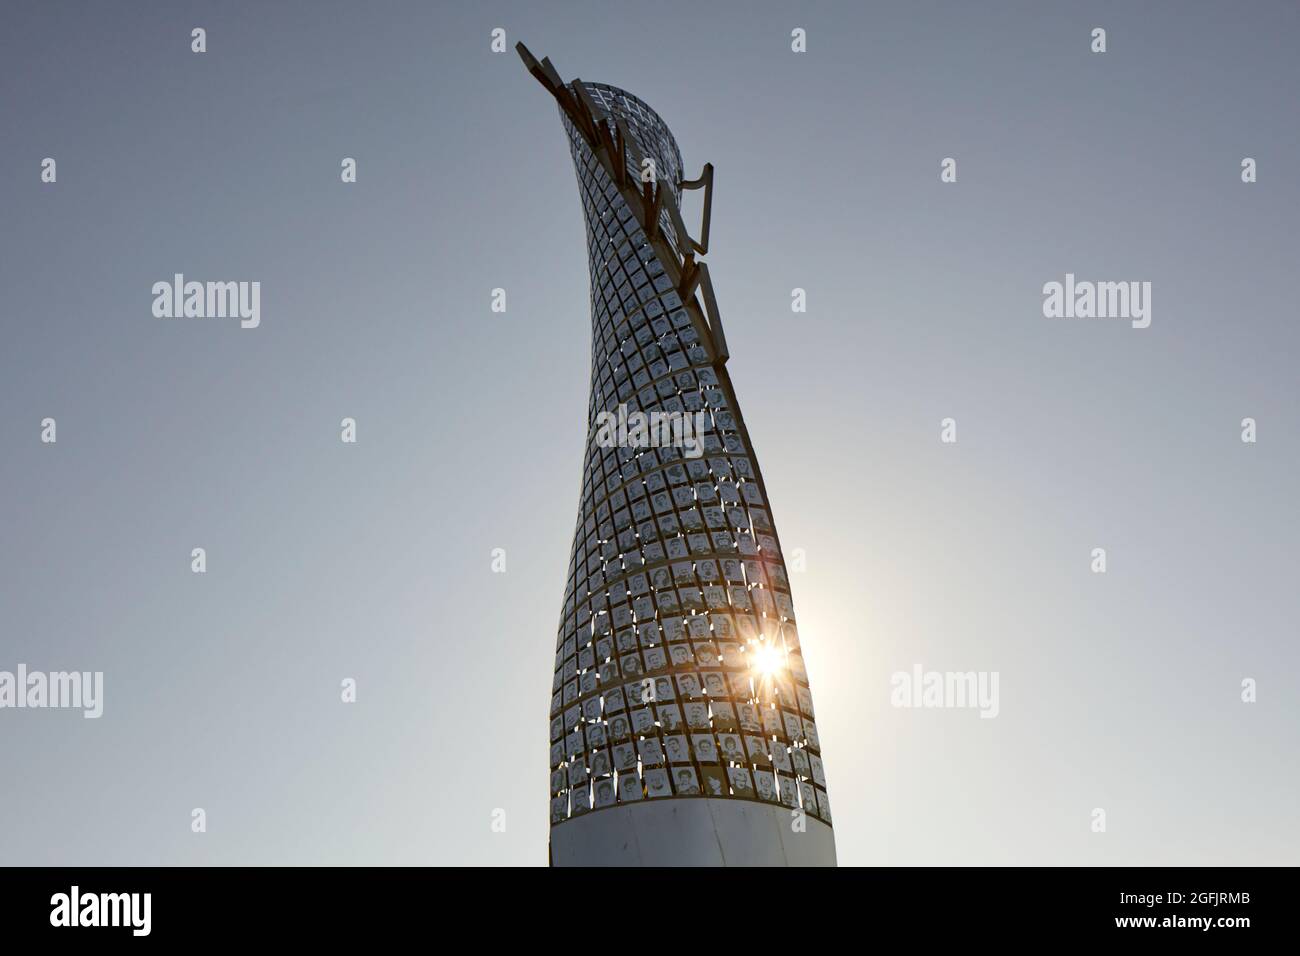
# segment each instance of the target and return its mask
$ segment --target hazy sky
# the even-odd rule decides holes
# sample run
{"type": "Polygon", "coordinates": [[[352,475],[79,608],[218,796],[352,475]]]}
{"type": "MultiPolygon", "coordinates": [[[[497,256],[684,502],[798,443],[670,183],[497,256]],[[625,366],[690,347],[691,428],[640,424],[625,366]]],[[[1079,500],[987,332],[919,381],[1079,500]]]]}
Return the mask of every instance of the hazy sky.
{"type": "Polygon", "coordinates": [[[808,570],[792,576],[843,864],[1294,864],[1300,856],[1297,667],[1300,422],[1295,304],[1300,11],[1294,3],[206,3],[8,3],[0,39],[0,669],[104,671],[104,714],[0,709],[0,864],[546,863],[547,722],[554,643],[579,492],[590,353],[585,237],[570,157],[554,103],[514,56],[488,50],[493,27],[553,60],[561,75],[621,85],[655,107],[674,130],[690,176],[716,164],[710,263],[732,355],[730,367],[786,550],[804,548],[808,570]],[[890,673],[914,667],[999,673],[1000,715],[890,707],[890,673]],[[261,323],[153,317],[151,286],[180,272],[193,279],[261,281],[261,323]],[[1152,323],[1043,317],[1042,285],[1065,277],[1152,282],[1152,323]],[[340,183],[342,157],[358,159],[358,183],[340,183]],[[1241,183],[1241,158],[1257,159],[1259,182],[1241,183]],[[957,159],[957,183],[938,181],[943,157],[957,159]],[[1092,28],[1107,29],[1107,53],[1089,52],[1092,28]],[[357,419],[358,443],[340,442],[342,418],[357,419]],[[492,288],[507,289],[508,312],[489,311],[492,288]],[[44,417],[57,419],[57,444],[39,441],[44,417]],[[194,26],[207,28],[207,53],[190,52],[194,26]],[[207,549],[207,574],[190,573],[194,547],[207,549]],[[792,288],[807,289],[808,312],[791,313],[792,288]],[[1107,549],[1107,574],[1089,570],[1094,547],[1107,549]],[[57,183],[40,182],[42,158],[57,160],[57,183]],[[1239,440],[1245,416],[1258,420],[1258,442],[1239,440]],[[939,442],[944,417],[957,420],[957,443],[939,442]],[[1258,680],[1258,702],[1240,701],[1242,679],[1258,680]],[[790,52],[793,28],[807,29],[807,53],[790,52]],[[357,703],[340,702],[342,679],[357,680],[357,703]],[[1090,832],[1093,808],[1106,809],[1107,833],[1090,832]],[[207,833],[190,832],[194,807],[207,811],[207,833]],[[507,573],[490,571],[496,547],[507,549],[507,573]]]}

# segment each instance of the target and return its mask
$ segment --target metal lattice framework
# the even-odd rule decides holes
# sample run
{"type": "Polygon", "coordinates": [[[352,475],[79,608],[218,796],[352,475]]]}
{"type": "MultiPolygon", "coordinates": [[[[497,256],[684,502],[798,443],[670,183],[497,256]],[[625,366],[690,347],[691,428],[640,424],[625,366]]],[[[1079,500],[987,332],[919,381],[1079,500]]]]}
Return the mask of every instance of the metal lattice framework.
{"type": "Polygon", "coordinates": [[[637,97],[609,85],[562,82],[548,60],[538,61],[519,43],[523,62],[557,100],[571,147],[586,221],[591,284],[592,362],[588,435],[581,500],[558,639],[550,721],[551,821],[557,826],[576,816],[645,800],[711,797],[784,805],[831,823],[820,746],[784,560],[761,476],[725,365],[729,356],[707,266],[695,257],[707,253],[713,174],[710,164],[696,180],[685,180],[679,149],[663,120],[637,97]],[[688,457],[680,447],[608,447],[597,440],[597,415],[620,406],[647,413],[703,413],[707,427],[700,456],[688,457]],[[703,217],[699,241],[687,234],[680,211],[681,194],[703,188],[703,217]]]}

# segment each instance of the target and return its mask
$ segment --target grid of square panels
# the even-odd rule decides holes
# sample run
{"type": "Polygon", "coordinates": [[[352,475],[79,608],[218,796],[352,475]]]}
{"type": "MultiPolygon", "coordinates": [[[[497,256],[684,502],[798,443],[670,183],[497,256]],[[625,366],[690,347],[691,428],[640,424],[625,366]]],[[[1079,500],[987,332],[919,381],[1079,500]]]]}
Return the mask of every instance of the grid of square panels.
{"type": "MultiPolygon", "coordinates": [[[[618,115],[643,155],[654,160],[657,181],[667,188],[673,202],[680,204],[681,199],[678,184],[683,178],[684,166],[675,140],[665,123],[648,105],[632,94],[607,84],[583,83],[595,104],[611,116],[618,115]]],[[[677,248],[677,237],[669,214],[666,210],[660,214],[659,231],[679,255],[683,251],[677,248]]],[[[624,161],[631,180],[639,183],[642,172],[630,149],[624,161]]],[[[616,138],[616,131],[611,117],[609,123],[611,135],[616,138]]]]}
{"type": "MultiPolygon", "coordinates": [[[[831,822],[819,741],[787,575],[752,455],[739,425],[729,380],[713,366],[712,344],[701,337],[631,209],[579,133],[566,119],[587,227],[591,285],[592,351],[589,426],[581,500],[558,636],[550,722],[551,822],[634,801],[705,796],[784,804],[831,822]],[[699,457],[687,457],[679,447],[603,447],[597,440],[596,416],[621,405],[630,411],[702,413],[707,424],[699,457]]],[[[663,123],[635,97],[589,84],[602,106],[621,112],[631,134],[667,138],[639,145],[645,151],[680,158],[663,123]],[[648,111],[629,118],[623,108],[648,111]]]]}

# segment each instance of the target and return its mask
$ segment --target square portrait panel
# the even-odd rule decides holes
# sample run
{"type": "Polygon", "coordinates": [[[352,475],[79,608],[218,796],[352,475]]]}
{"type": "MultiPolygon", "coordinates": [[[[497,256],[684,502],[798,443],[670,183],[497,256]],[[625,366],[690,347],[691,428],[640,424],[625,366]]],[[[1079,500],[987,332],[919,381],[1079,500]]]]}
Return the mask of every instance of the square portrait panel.
{"type": "Polygon", "coordinates": [[[699,779],[694,768],[686,766],[672,767],[671,773],[676,794],[683,796],[693,796],[702,794],[699,779]]]}
{"type": "Polygon", "coordinates": [[[802,777],[806,777],[810,776],[810,764],[807,752],[801,748],[791,748],[790,754],[794,769],[797,774],[802,777]]]}
{"type": "Polygon", "coordinates": [[[676,699],[676,692],[671,678],[667,676],[662,676],[654,679],[654,686],[655,700],[662,702],[672,701],[676,699]]]}
{"type": "MultiPolygon", "coordinates": [[[[801,654],[797,652],[791,653],[787,659],[787,666],[790,672],[799,683],[807,684],[807,675],[805,665],[801,654]]],[[[787,650],[790,646],[787,640],[787,650]]]]}
{"type": "Polygon", "coordinates": [[[625,697],[630,717],[632,712],[641,707],[652,702],[654,694],[652,678],[636,676],[631,680],[623,685],[625,697]]]}
{"type": "Polygon", "coordinates": [[[713,634],[718,641],[725,641],[730,639],[735,633],[731,617],[726,614],[710,614],[712,624],[713,634]]]}
{"type": "Polygon", "coordinates": [[[637,762],[636,748],[631,742],[615,744],[612,750],[614,767],[621,772],[635,769],[637,762]]]}
{"type": "Polygon", "coordinates": [[[663,763],[664,757],[662,746],[660,740],[657,736],[649,736],[638,741],[637,746],[643,765],[657,765],[663,763]]]}
{"type": "Polygon", "coordinates": [[[674,617],[663,620],[662,625],[663,631],[668,641],[673,642],[678,642],[686,639],[686,631],[684,623],[682,619],[678,617],[674,617]]]}
{"type": "Polygon", "coordinates": [[[708,705],[702,702],[689,702],[684,705],[685,718],[687,726],[692,730],[701,730],[710,728],[708,705]]]}
{"type": "MultiPolygon", "coordinates": [[[[677,684],[683,698],[690,699],[702,698],[702,686],[698,674],[688,672],[678,675],[677,684]]],[[[673,650],[686,650],[680,646],[673,650]]]]}
{"type": "Polygon", "coordinates": [[[792,764],[789,755],[788,748],[783,744],[779,742],[769,742],[769,755],[774,767],[779,770],[787,774],[792,773],[792,764]]]}
{"type": "Polygon", "coordinates": [[[818,808],[818,815],[828,823],[832,822],[831,812],[829,803],[829,799],[826,791],[819,788],[815,788],[818,808]]]}
{"type": "Polygon", "coordinates": [[[760,800],[767,802],[775,802],[778,798],[774,773],[764,770],[754,770],[754,779],[756,794],[760,800]]]}
{"type": "Polygon", "coordinates": [[[586,745],[582,739],[582,727],[576,727],[564,737],[564,749],[566,753],[576,756],[586,750],[586,745]]]}
{"type": "Polygon", "coordinates": [[[642,708],[632,712],[633,731],[639,735],[653,734],[656,728],[653,716],[648,709],[642,708]]]}
{"type": "Polygon", "coordinates": [[[727,797],[730,793],[726,775],[721,767],[710,765],[699,768],[702,780],[702,789],[705,796],[716,797],[727,797]]]}
{"type": "Polygon", "coordinates": [[[755,796],[754,786],[749,769],[742,767],[728,767],[727,772],[728,778],[735,797],[742,797],[751,798],[755,796]]]}
{"type": "Polygon", "coordinates": [[[716,742],[712,734],[691,734],[691,741],[696,759],[701,762],[711,763],[718,762],[719,754],[716,742]]]}
{"type": "Polygon", "coordinates": [[[715,732],[719,731],[731,733],[736,731],[738,727],[733,706],[729,703],[724,701],[718,701],[711,704],[715,732]]]}
{"type": "Polygon", "coordinates": [[[745,764],[747,761],[740,735],[733,733],[719,733],[717,736],[720,752],[724,760],[745,764]]]}
{"type": "Polygon", "coordinates": [[[812,784],[807,781],[800,781],[799,787],[802,805],[806,812],[815,815],[817,806],[815,790],[812,784]]]}
{"type": "Polygon", "coordinates": [[[630,736],[631,730],[629,719],[625,714],[615,714],[610,719],[608,723],[608,728],[609,738],[613,740],[625,740],[630,736]]]}
{"type": "Polygon", "coordinates": [[[570,788],[574,788],[586,785],[587,777],[585,761],[581,759],[572,761],[568,766],[567,771],[567,780],[570,788]]]}
{"type": "Polygon", "coordinates": [[[629,772],[621,772],[618,777],[618,790],[620,802],[632,802],[641,800],[643,796],[642,784],[637,772],[633,770],[629,772]]]}
{"type": "Polygon", "coordinates": [[[651,573],[651,580],[656,591],[661,591],[669,589],[673,586],[669,570],[665,567],[655,568],[651,573]]]}
{"type": "Polygon", "coordinates": [[[657,709],[658,721],[662,732],[679,732],[682,728],[682,718],[680,708],[675,703],[666,705],[660,705],[657,709]]]}
{"type": "Polygon", "coordinates": [[[576,788],[570,791],[571,815],[577,815],[588,812],[591,808],[589,788],[585,785],[580,788],[576,788]]]}
{"type": "Polygon", "coordinates": [[[656,768],[645,771],[645,785],[647,796],[651,798],[669,797],[672,793],[667,769],[656,768]]]}
{"type": "Polygon", "coordinates": [[[819,737],[815,721],[804,719],[802,723],[804,734],[808,744],[814,750],[820,750],[819,737]]]}
{"type": "Polygon", "coordinates": [[[664,737],[664,751],[669,763],[690,763],[691,755],[687,737],[683,735],[669,735],[664,737]]]}

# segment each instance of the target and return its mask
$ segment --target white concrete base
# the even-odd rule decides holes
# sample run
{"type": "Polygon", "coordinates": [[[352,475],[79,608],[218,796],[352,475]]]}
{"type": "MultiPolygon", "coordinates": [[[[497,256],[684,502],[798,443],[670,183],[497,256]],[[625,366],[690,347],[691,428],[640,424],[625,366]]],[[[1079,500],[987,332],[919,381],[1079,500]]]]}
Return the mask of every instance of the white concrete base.
{"type": "Polygon", "coordinates": [[[593,811],[552,827],[550,842],[551,864],[559,866],[836,866],[833,832],[830,826],[810,816],[804,819],[805,832],[793,832],[791,811],[785,807],[735,799],[698,798],[650,800],[593,811]]]}

